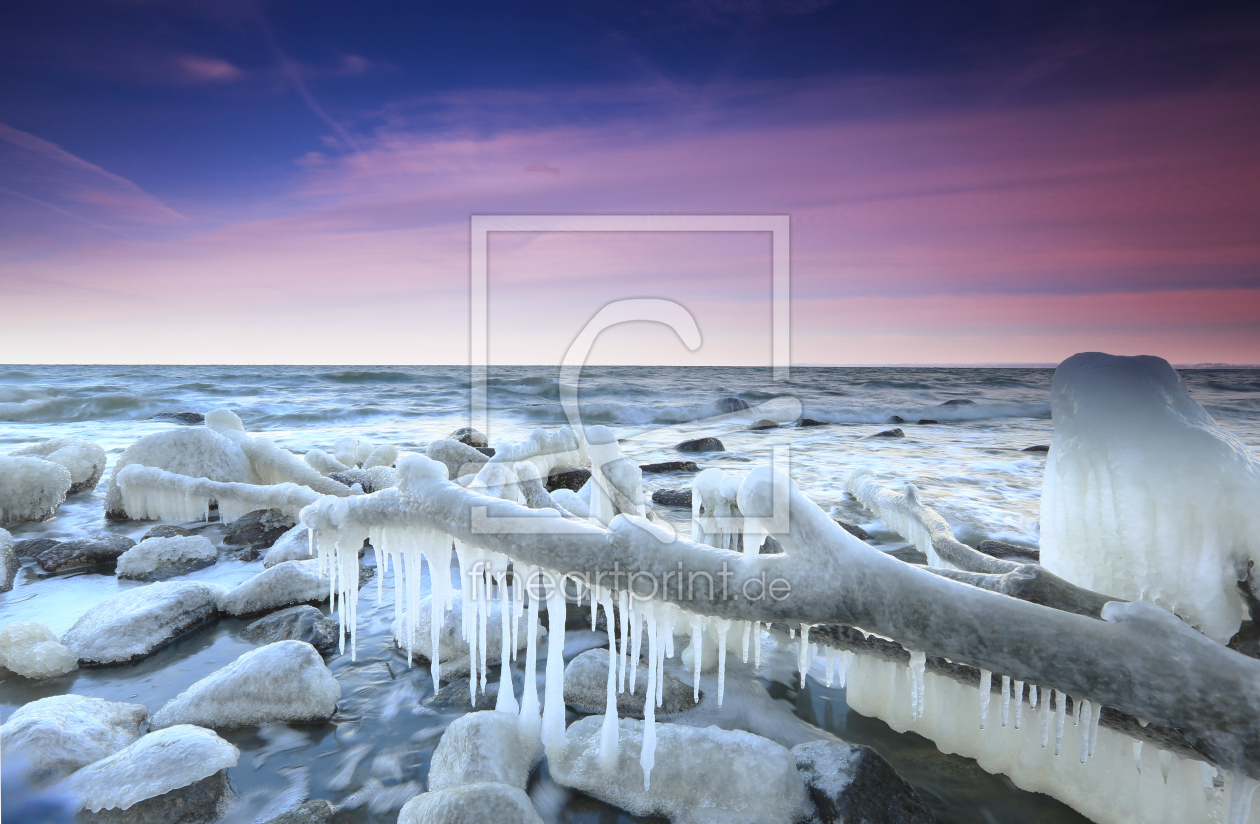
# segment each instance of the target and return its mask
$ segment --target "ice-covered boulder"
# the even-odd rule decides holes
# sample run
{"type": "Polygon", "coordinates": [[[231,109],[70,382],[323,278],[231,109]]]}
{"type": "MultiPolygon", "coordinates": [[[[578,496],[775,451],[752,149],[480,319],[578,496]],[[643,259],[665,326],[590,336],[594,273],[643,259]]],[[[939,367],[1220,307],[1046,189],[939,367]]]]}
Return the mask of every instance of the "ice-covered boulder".
{"type": "MultiPolygon", "coordinates": [[[[599,714],[605,712],[607,704],[608,651],[604,649],[591,649],[579,654],[566,665],[564,672],[564,691],[565,703],[582,713],[599,714]]],[[[663,672],[662,706],[655,710],[657,715],[672,715],[694,708],[694,689],[668,672],[663,672]]],[[[617,712],[619,716],[643,718],[645,705],[645,690],[638,687],[633,694],[628,690],[617,693],[617,712]]],[[[647,684],[648,667],[640,662],[635,679],[637,685],[647,684]]]]}
{"type": "Polygon", "coordinates": [[[11,524],[43,521],[52,517],[63,502],[72,484],[71,472],[59,464],[34,457],[10,457],[0,456],[0,524],[11,524]]]}
{"type": "Polygon", "coordinates": [[[791,751],[769,740],[746,732],[665,724],[656,724],[655,760],[650,775],[650,789],[645,789],[644,773],[640,760],[645,722],[631,719],[619,720],[618,761],[610,772],[600,767],[602,717],[594,715],[580,719],[568,727],[563,757],[548,761],[550,774],[558,783],[581,791],[640,816],[659,815],[668,818],[672,824],[728,824],[737,820],[767,824],[795,824],[811,809],[805,787],[791,751]]]}
{"type": "Polygon", "coordinates": [[[143,657],[185,632],[212,620],[216,614],[218,601],[228,592],[221,585],[193,582],[160,582],[124,590],[90,608],[60,639],[84,665],[96,665],[124,663],[143,657]]]}
{"type": "Polygon", "coordinates": [[[12,589],[13,583],[20,566],[20,562],[13,538],[7,530],[0,528],[0,593],[7,592],[12,589]]]}
{"type": "Polygon", "coordinates": [[[499,783],[480,783],[422,793],[414,797],[403,806],[398,817],[398,824],[501,824],[543,824],[528,795],[522,789],[499,783]]]}
{"type": "Polygon", "coordinates": [[[317,608],[307,605],[299,605],[270,614],[247,625],[242,632],[243,637],[253,642],[265,644],[283,640],[293,640],[307,642],[323,653],[339,645],[339,621],[324,616],[317,608]]]}
{"type": "MultiPolygon", "coordinates": [[[[438,638],[439,660],[443,676],[465,675],[470,671],[469,644],[462,636],[462,601],[459,592],[452,593],[451,607],[446,611],[438,638]]],[[[410,642],[413,657],[432,661],[430,597],[426,596],[420,602],[416,613],[419,622],[410,642]]],[[[486,623],[485,659],[488,666],[496,664],[501,660],[502,623],[498,600],[491,602],[486,623]]],[[[526,618],[523,614],[518,620],[517,649],[525,649],[528,641],[526,618]]],[[[394,641],[400,649],[407,649],[406,637],[401,623],[397,619],[392,626],[394,641]]],[[[546,630],[539,626],[539,644],[546,636],[546,630]]]]}
{"type": "Polygon", "coordinates": [[[60,643],[52,631],[40,623],[26,621],[12,623],[0,628],[0,666],[27,678],[39,680],[60,676],[78,668],[77,658],[67,647],[60,643]]]}
{"type": "Polygon", "coordinates": [[[311,551],[309,529],[299,523],[279,537],[267,551],[263,559],[264,568],[270,568],[284,562],[294,560],[308,560],[314,557],[311,551]]]}
{"type": "Polygon", "coordinates": [[[188,723],[218,729],[286,722],[323,721],[332,716],[342,692],[339,685],[314,647],[302,641],[286,640],[269,644],[244,654],[231,664],[201,679],[169,701],[152,717],[151,726],[155,729],[188,723]]]}
{"type": "Polygon", "coordinates": [[[376,466],[369,469],[349,469],[331,473],[328,477],[351,487],[357,484],[366,494],[397,486],[397,472],[392,466],[376,466]]]}
{"type": "MultiPolygon", "coordinates": [[[[225,811],[223,802],[232,800],[224,771],[237,763],[240,751],[212,731],[196,726],[178,725],[150,733],[122,749],[82,768],[67,778],[64,785],[82,808],[92,812],[113,809],[129,811],[145,801],[161,798],[170,815],[166,820],[174,822],[208,821],[225,811]],[[187,793],[172,797],[167,794],[191,787],[206,790],[191,796],[187,793]],[[201,783],[221,775],[220,779],[207,785],[201,783]]],[[[133,820],[140,817],[141,809],[132,813],[133,820]]],[[[152,806],[147,811],[149,820],[155,811],[152,806]]]]}
{"type": "Polygon", "coordinates": [[[851,744],[836,739],[813,741],[797,745],[791,751],[817,813],[810,824],[846,824],[850,822],[897,822],[901,824],[934,824],[935,816],[925,802],[882,756],[870,747],[851,744]]]}
{"type": "Polygon", "coordinates": [[[58,542],[53,546],[39,553],[36,557],[37,562],[45,572],[58,572],[113,562],[126,552],[135,546],[135,542],[126,536],[103,534],[58,542]]]}
{"type": "Polygon", "coordinates": [[[1056,369],[1050,393],[1054,430],[1041,499],[1041,562],[1047,569],[1078,585],[1126,600],[1148,600],[1172,611],[1214,639],[1226,643],[1237,631],[1246,612],[1235,585],[1246,577],[1248,562],[1260,559],[1260,467],[1249,447],[1219,425],[1190,395],[1182,378],[1166,361],[1152,356],[1122,357],[1087,352],[1067,359],[1056,369]]]}
{"type": "Polygon", "coordinates": [[[213,565],[217,559],[217,552],[213,544],[203,536],[151,538],[142,541],[118,557],[116,572],[119,578],[150,581],[170,578],[213,565]]]}
{"type": "Polygon", "coordinates": [[[10,453],[13,457],[39,457],[65,467],[71,474],[71,485],[68,490],[68,494],[94,490],[101,478],[107,462],[105,450],[99,445],[90,441],[74,439],[57,438],[48,440],[10,453]]]}
{"type": "Polygon", "coordinates": [[[318,560],[303,561],[287,561],[264,571],[227,592],[219,602],[219,609],[227,614],[240,616],[258,613],[296,604],[326,601],[330,596],[330,580],[319,573],[318,560]]]}
{"type": "Polygon", "coordinates": [[[26,762],[34,780],[59,779],[87,765],[118,752],[140,738],[142,725],[148,716],[148,709],[141,704],[111,702],[99,698],[69,694],[48,697],[26,704],[14,712],[0,729],[4,759],[20,758],[26,762]]]}
{"type": "Polygon", "coordinates": [[[530,774],[542,755],[541,739],[520,734],[518,714],[489,710],[466,714],[453,722],[444,732],[432,759],[428,782],[431,791],[484,782],[501,783],[524,789],[530,774]]]}
{"type": "Polygon", "coordinates": [[[186,528],[170,524],[157,524],[149,529],[142,537],[141,541],[153,538],[188,537],[197,534],[186,528]]]}
{"type": "Polygon", "coordinates": [[[426,456],[446,466],[449,478],[453,479],[469,474],[476,474],[489,458],[475,448],[451,439],[441,439],[431,442],[426,449],[426,456]]]}
{"type": "Polygon", "coordinates": [[[206,426],[160,432],[139,439],[125,450],[116,463],[111,474],[105,505],[106,517],[112,519],[127,519],[123,498],[117,479],[121,469],[132,464],[157,468],[187,476],[221,482],[260,483],[248,457],[241,447],[225,436],[206,426]]]}

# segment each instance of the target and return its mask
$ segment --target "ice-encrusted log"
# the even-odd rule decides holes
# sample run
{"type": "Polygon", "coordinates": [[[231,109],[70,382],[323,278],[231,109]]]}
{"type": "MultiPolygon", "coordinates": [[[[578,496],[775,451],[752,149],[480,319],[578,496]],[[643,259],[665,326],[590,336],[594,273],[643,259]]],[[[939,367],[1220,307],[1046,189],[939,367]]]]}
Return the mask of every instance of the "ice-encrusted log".
{"type": "Polygon", "coordinates": [[[116,476],[126,514],[133,519],[177,519],[189,521],[208,518],[210,500],[218,501],[220,518],[229,522],[254,510],[276,509],[296,519],[302,508],[320,499],[321,495],[308,487],[290,483],[266,486],[242,483],[226,483],[180,475],[160,469],[133,464],[123,468],[116,476]]]}
{"type": "Polygon", "coordinates": [[[927,568],[932,573],[974,586],[1052,608],[1095,618],[1101,618],[1103,605],[1116,599],[1072,585],[1040,566],[1033,564],[1021,564],[1011,571],[1001,574],[972,572],[963,570],[931,567],[927,568]]]}
{"type": "Polygon", "coordinates": [[[511,466],[522,461],[533,463],[541,478],[548,477],[552,468],[559,466],[586,466],[589,461],[584,441],[569,427],[562,427],[554,432],[538,429],[522,441],[497,448],[496,452],[479,471],[478,476],[494,470],[490,468],[500,464],[511,466]]]}
{"type": "Polygon", "coordinates": [[[782,474],[767,468],[754,470],[741,485],[737,502],[745,516],[770,517],[773,488],[780,487],[790,514],[790,531],[775,535],[786,551],[778,555],[744,555],[666,535],[640,517],[620,515],[606,529],[482,495],[447,481],[444,468],[418,455],[399,461],[400,489],[334,502],[318,530],[359,534],[364,530],[439,530],[462,542],[504,554],[516,562],[586,575],[590,582],[623,590],[630,572],[633,591],[646,597],[650,581],[668,581],[681,568],[719,582],[712,593],[702,586],[682,598],[674,587],[656,595],[698,614],[736,620],[857,626],[918,650],[1089,699],[1160,725],[1180,728],[1207,760],[1260,778],[1260,663],[1218,645],[1151,604],[1113,604],[1100,620],[1056,610],[946,579],[878,552],[844,531],[782,474]],[[755,597],[756,585],[777,582],[782,601],[755,597]]]}
{"type": "Polygon", "coordinates": [[[204,427],[191,427],[154,433],[141,438],[129,446],[115,463],[107,489],[105,508],[106,519],[125,519],[126,515],[118,480],[120,474],[127,466],[134,465],[159,468],[179,475],[222,482],[257,484],[259,479],[248,457],[237,444],[214,430],[204,427]]]}
{"type": "Polygon", "coordinates": [[[229,410],[219,409],[206,414],[206,427],[233,442],[245,453],[262,483],[266,485],[292,483],[308,487],[322,494],[343,497],[350,494],[349,487],[331,478],[326,477],[302,458],[278,446],[270,440],[252,437],[245,433],[239,417],[229,410]]]}

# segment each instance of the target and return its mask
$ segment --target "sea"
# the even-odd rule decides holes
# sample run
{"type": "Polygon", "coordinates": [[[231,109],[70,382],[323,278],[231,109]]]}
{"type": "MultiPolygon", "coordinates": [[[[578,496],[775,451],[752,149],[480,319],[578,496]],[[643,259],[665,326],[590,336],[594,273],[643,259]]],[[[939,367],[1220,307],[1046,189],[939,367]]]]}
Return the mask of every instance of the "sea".
{"type": "MultiPolygon", "coordinates": [[[[893,488],[912,482],[966,544],[992,538],[1036,548],[1039,543],[1039,501],[1046,454],[1029,448],[1049,444],[1053,433],[1050,402],[1052,368],[795,367],[784,381],[763,367],[591,367],[574,380],[577,423],[606,425],[619,437],[622,452],[643,464],[684,459],[738,473],[772,462],[786,467],[803,492],[832,516],[865,528],[875,549],[918,561],[913,547],[844,493],[845,478],[864,468],[893,488]],[[727,451],[685,455],[674,448],[683,439],[718,437],[727,451]],[[775,428],[749,428],[763,418],[781,424],[775,428]],[[793,426],[801,417],[823,425],[793,426]]],[[[112,462],[137,438],[181,425],[163,414],[231,408],[248,430],[297,453],[331,447],[346,434],[416,453],[458,428],[482,422],[491,446],[519,441],[535,430],[570,425],[557,368],[532,366],[491,366],[484,380],[486,411],[474,415],[468,366],[210,366],[0,365],[0,455],[48,438],[83,438],[101,444],[112,462]]],[[[472,707],[433,693],[426,666],[411,665],[392,643],[390,576],[385,576],[384,608],[376,608],[376,583],[363,589],[357,657],[333,654],[327,661],[344,692],[331,722],[223,731],[242,754],[229,776],[241,802],[241,822],[307,794],[343,805],[334,822],[395,822],[400,799],[421,790],[442,728],[472,707]]],[[[1079,822],[1085,820],[1064,805],[984,772],[972,761],[938,752],[930,742],[849,710],[842,689],[786,677],[764,680],[777,705],[809,723],[880,751],[929,803],[940,822],[1079,822]]],[[[0,672],[0,723],[25,702],[67,692],[146,704],[152,713],[189,685],[255,647],[240,635],[249,619],[225,619],[187,635],[137,664],[80,671],[43,683],[0,672]]],[[[60,636],[92,605],[131,585],[100,568],[47,577],[27,558],[10,593],[0,594],[0,626],[16,620],[38,620],[60,636]]],[[[1225,428],[1260,452],[1260,369],[1186,369],[1181,372],[1192,396],[1225,428]]],[[[150,522],[105,522],[102,513],[109,468],[97,490],[71,496],[50,521],[8,527],[16,539],[114,533],[140,539],[150,522]]],[[[556,785],[542,768],[531,780],[531,795],[546,820],[590,824],[645,821],[556,785]]],[[[233,586],[261,571],[261,563],[237,561],[224,551],[216,564],[186,577],[233,586]]],[[[692,473],[644,474],[645,491],[688,486],[692,473]]],[[[658,506],[660,516],[685,529],[689,511],[658,506]]],[[[578,632],[566,659],[601,640],[578,632]]],[[[223,527],[214,521],[196,528],[218,543],[223,527]]],[[[577,630],[585,619],[574,610],[569,622],[577,630]]]]}

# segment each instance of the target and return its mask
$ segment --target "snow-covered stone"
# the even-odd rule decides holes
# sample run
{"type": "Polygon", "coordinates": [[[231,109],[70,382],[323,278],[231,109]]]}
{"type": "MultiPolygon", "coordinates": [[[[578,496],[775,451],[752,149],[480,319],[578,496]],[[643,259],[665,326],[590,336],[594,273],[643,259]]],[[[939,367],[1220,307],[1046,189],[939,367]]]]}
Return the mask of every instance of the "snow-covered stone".
{"type": "Polygon", "coordinates": [[[263,559],[264,568],[270,568],[284,562],[294,560],[308,560],[313,558],[310,545],[309,528],[299,524],[281,535],[267,551],[263,559]]]}
{"type": "Polygon", "coordinates": [[[206,426],[160,432],[141,438],[126,449],[113,468],[107,492],[105,508],[107,518],[126,519],[122,492],[117,481],[120,470],[132,464],[157,468],[195,478],[205,478],[213,481],[258,484],[259,480],[248,457],[241,447],[225,436],[206,426]]]}
{"type": "Polygon", "coordinates": [[[188,723],[218,729],[286,722],[326,720],[333,714],[342,690],[314,647],[302,641],[286,640],[276,642],[245,653],[231,664],[201,679],[169,701],[152,717],[151,726],[155,729],[188,723]]]}
{"type": "Polygon", "coordinates": [[[901,824],[934,824],[935,816],[923,800],[883,757],[870,747],[851,744],[838,740],[813,741],[798,745],[791,750],[817,813],[811,824],[846,824],[850,822],[897,822],[901,824]]]}
{"type": "MultiPolygon", "coordinates": [[[[569,662],[564,671],[564,691],[565,703],[582,713],[601,714],[606,711],[607,701],[608,651],[604,649],[592,649],[581,653],[569,662]]],[[[695,706],[693,688],[666,671],[663,676],[662,705],[654,711],[659,715],[671,715],[688,710],[695,706]]],[[[617,714],[622,717],[643,718],[646,690],[640,686],[633,694],[627,690],[617,693],[617,714]]],[[[648,667],[640,662],[634,682],[639,685],[647,684],[648,667]]]]}
{"type": "Polygon", "coordinates": [[[1129,601],[1148,600],[1168,609],[1223,644],[1236,633],[1246,613],[1235,584],[1246,577],[1249,561],[1260,561],[1260,506],[1260,463],[1244,443],[1218,425],[1190,395],[1182,378],[1165,360],[1153,357],[1122,357],[1086,352],[1065,360],[1055,372],[1051,392],[1054,433],[1046,468],[1041,505],[1041,564],[1075,584],[1129,601]]]}
{"type": "Polygon", "coordinates": [[[148,715],[147,707],[139,704],[110,702],[99,698],[69,694],[48,697],[26,704],[15,711],[0,729],[4,758],[9,759],[17,757],[25,761],[34,780],[58,779],[120,750],[136,741],[141,736],[141,728],[148,715]]]}
{"type": "Polygon", "coordinates": [[[152,538],[144,540],[119,556],[116,568],[117,577],[147,581],[166,579],[212,565],[217,561],[217,553],[213,544],[203,536],[152,538]]]}
{"type": "Polygon", "coordinates": [[[45,441],[10,453],[13,457],[39,457],[65,467],[71,474],[71,483],[68,494],[94,490],[101,478],[107,462],[105,450],[99,445],[90,441],[74,439],[57,438],[45,441]]]}
{"type": "Polygon", "coordinates": [[[491,782],[505,784],[524,789],[530,774],[542,755],[541,740],[521,734],[518,716],[514,713],[487,710],[467,714],[453,722],[444,732],[432,759],[428,782],[429,790],[439,790],[476,783],[491,782]]]}
{"type": "Polygon", "coordinates": [[[59,676],[79,668],[77,658],[67,647],[60,643],[52,631],[40,623],[26,621],[12,623],[0,628],[0,666],[27,678],[40,680],[59,676]]]}
{"type": "Polygon", "coordinates": [[[71,472],[59,464],[34,457],[10,457],[0,456],[0,524],[44,521],[52,517],[63,502],[72,484],[71,472]]]}
{"type": "Polygon", "coordinates": [[[221,611],[231,615],[248,615],[297,604],[327,600],[330,596],[330,583],[327,577],[320,575],[318,560],[303,561],[286,561],[264,571],[227,592],[218,604],[221,611]]]}
{"type": "Polygon", "coordinates": [[[404,805],[399,814],[397,824],[544,824],[526,794],[522,789],[499,783],[479,783],[423,793],[414,797],[404,805]]]}
{"type": "Polygon", "coordinates": [[[7,592],[12,589],[13,583],[20,566],[20,562],[12,535],[6,530],[0,527],[0,593],[7,592]]]}
{"type": "MultiPolygon", "coordinates": [[[[451,595],[451,606],[446,611],[438,638],[438,654],[443,677],[468,674],[470,670],[469,643],[463,638],[462,623],[462,601],[459,591],[451,595]]],[[[427,596],[420,601],[416,612],[417,624],[411,640],[412,657],[432,660],[431,627],[431,598],[427,596]]],[[[501,659],[502,619],[497,599],[490,603],[486,623],[485,659],[487,666],[499,663],[501,659]]],[[[518,618],[517,650],[525,649],[528,642],[527,617],[523,614],[518,618]]],[[[407,642],[401,622],[395,619],[391,628],[395,643],[400,649],[407,650],[407,642]]],[[[537,639],[547,638],[545,628],[539,627],[537,639]]]]}
{"type": "Polygon", "coordinates": [[[118,751],[82,768],[66,779],[65,786],[82,808],[93,812],[113,808],[127,810],[139,803],[194,784],[235,765],[239,757],[239,750],[210,730],[195,726],[179,725],[153,732],[118,751]]]}
{"type": "Polygon", "coordinates": [[[602,716],[583,717],[568,727],[563,757],[549,760],[549,771],[554,780],[640,816],[659,815],[668,818],[672,824],[729,824],[738,820],[766,824],[796,824],[811,807],[792,753],[781,745],[747,732],[664,724],[656,724],[655,761],[647,790],[640,760],[644,731],[643,721],[628,719],[619,720],[618,760],[613,770],[605,771],[599,764],[602,716]]]}
{"type": "Polygon", "coordinates": [[[106,599],[90,609],[64,634],[61,640],[83,664],[109,664],[124,663],[147,655],[184,632],[215,618],[218,600],[226,595],[226,589],[219,585],[195,582],[159,582],[125,590],[106,599]]]}
{"type": "Polygon", "coordinates": [[[442,439],[431,442],[427,447],[425,455],[430,458],[444,465],[447,469],[448,477],[452,479],[468,474],[475,474],[490,460],[485,454],[470,446],[451,439],[442,439]]]}

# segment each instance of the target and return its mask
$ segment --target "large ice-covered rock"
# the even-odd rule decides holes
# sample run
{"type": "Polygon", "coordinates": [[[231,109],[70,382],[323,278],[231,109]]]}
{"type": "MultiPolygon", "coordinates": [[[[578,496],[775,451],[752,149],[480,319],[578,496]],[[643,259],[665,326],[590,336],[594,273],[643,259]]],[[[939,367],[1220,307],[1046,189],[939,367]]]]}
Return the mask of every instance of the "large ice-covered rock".
{"type": "Polygon", "coordinates": [[[147,581],[166,579],[212,565],[217,561],[217,553],[213,544],[204,536],[179,536],[163,538],[150,538],[142,541],[119,556],[116,568],[117,577],[147,581]]]}
{"type": "Polygon", "coordinates": [[[106,599],[90,609],[64,634],[61,640],[83,664],[111,664],[124,663],[145,656],[181,634],[214,619],[218,602],[227,592],[223,586],[196,582],[159,582],[125,590],[106,599]]]}
{"type": "Polygon", "coordinates": [[[112,702],[100,698],[69,694],[48,697],[26,704],[14,712],[0,729],[4,759],[20,758],[25,761],[34,780],[58,779],[92,763],[115,753],[139,739],[148,711],[144,705],[112,702]]]}
{"type": "MultiPolygon", "coordinates": [[[[459,592],[453,592],[450,608],[446,610],[438,637],[438,653],[443,676],[467,674],[470,670],[469,645],[462,635],[462,600],[459,592]]],[[[431,626],[431,598],[427,596],[420,601],[416,614],[419,621],[411,639],[412,656],[432,661],[431,626]]],[[[490,603],[486,625],[485,660],[488,666],[501,661],[502,627],[501,614],[497,599],[490,603]]],[[[525,649],[528,641],[527,616],[521,615],[518,622],[517,649],[525,649]]],[[[406,635],[401,622],[395,619],[392,629],[395,644],[401,649],[407,649],[406,635]]],[[[540,626],[538,632],[539,644],[546,636],[546,630],[540,626]]]]}
{"type": "Polygon", "coordinates": [[[123,497],[117,479],[121,469],[132,464],[152,467],[187,476],[221,482],[260,483],[248,457],[241,447],[225,436],[205,426],[160,432],[141,438],[126,449],[113,468],[107,492],[105,507],[107,519],[126,519],[123,497]]]}
{"type": "Polygon", "coordinates": [[[508,824],[543,824],[543,820],[534,809],[529,797],[523,790],[502,783],[480,783],[422,793],[414,797],[403,806],[398,817],[398,824],[508,824]]]}
{"type": "Polygon", "coordinates": [[[610,772],[600,767],[602,716],[592,715],[578,720],[568,727],[563,757],[549,760],[549,773],[559,783],[581,791],[640,816],[661,815],[675,824],[728,824],[739,820],[764,824],[795,824],[811,809],[805,787],[791,752],[778,744],[747,732],[657,723],[654,765],[650,774],[650,789],[645,789],[644,773],[640,761],[645,722],[631,719],[619,720],[618,761],[610,772]]]}
{"type": "Polygon", "coordinates": [[[6,530],[0,527],[0,593],[7,592],[12,589],[13,583],[20,566],[20,562],[12,535],[6,530]]]}
{"type": "Polygon", "coordinates": [[[428,780],[430,791],[486,782],[501,783],[524,789],[530,774],[542,755],[541,740],[535,736],[521,735],[518,714],[489,710],[466,714],[453,722],[444,732],[432,759],[428,780]]]}
{"type": "Polygon", "coordinates": [[[228,614],[240,616],[253,614],[296,604],[324,601],[330,597],[330,580],[319,573],[319,562],[315,560],[303,561],[287,561],[264,571],[227,592],[220,601],[219,609],[228,614]]]}
{"type": "MultiPolygon", "coordinates": [[[[67,779],[64,785],[82,808],[94,812],[106,809],[128,810],[140,803],[193,785],[236,765],[239,755],[238,749],[210,730],[198,726],[180,725],[153,732],[118,751],[82,768],[67,779]]],[[[183,820],[193,820],[180,815],[183,820]]]]}
{"type": "Polygon", "coordinates": [[[1049,570],[1078,585],[1127,600],[1147,600],[1169,609],[1214,639],[1225,643],[1236,633],[1246,613],[1235,585],[1247,575],[1248,561],[1260,559],[1260,465],[1245,444],[1218,425],[1190,395],[1183,380],[1166,361],[1152,356],[1121,357],[1089,352],[1068,358],[1056,370],[1050,394],[1055,429],[1046,468],[1041,505],[1041,563],[1049,570]]]}
{"type": "Polygon", "coordinates": [[[68,494],[94,490],[101,478],[107,462],[105,450],[99,445],[90,441],[75,439],[58,438],[49,440],[9,453],[15,457],[39,457],[65,467],[71,474],[71,484],[68,494]]]}
{"type": "Polygon", "coordinates": [[[169,701],[152,717],[151,726],[156,729],[182,724],[189,724],[218,729],[286,722],[323,721],[332,716],[342,692],[339,685],[313,646],[302,641],[283,640],[246,652],[231,664],[201,679],[169,701]]]}
{"type": "Polygon", "coordinates": [[[71,472],[59,464],[34,457],[10,457],[0,456],[0,524],[44,521],[52,517],[63,502],[72,484],[71,472]]]}
{"type": "MultiPolygon", "coordinates": [[[[564,702],[582,713],[599,714],[605,712],[607,701],[607,683],[609,656],[607,649],[590,649],[576,656],[566,666],[564,672],[564,702]]],[[[671,715],[683,712],[695,707],[693,686],[682,681],[667,671],[661,674],[663,680],[662,705],[654,711],[658,715],[671,715]]],[[[644,714],[646,690],[640,687],[632,694],[628,689],[616,695],[618,716],[642,718],[644,714]]],[[[640,661],[635,678],[636,684],[647,684],[648,668],[640,661]]]]}
{"type": "Polygon", "coordinates": [[[0,666],[27,678],[42,680],[59,676],[79,668],[77,658],[45,625],[35,622],[14,622],[0,628],[0,666]]]}
{"type": "Polygon", "coordinates": [[[284,562],[294,560],[308,560],[314,557],[311,552],[309,528],[299,524],[281,535],[267,551],[263,559],[264,568],[270,568],[284,562]]]}

